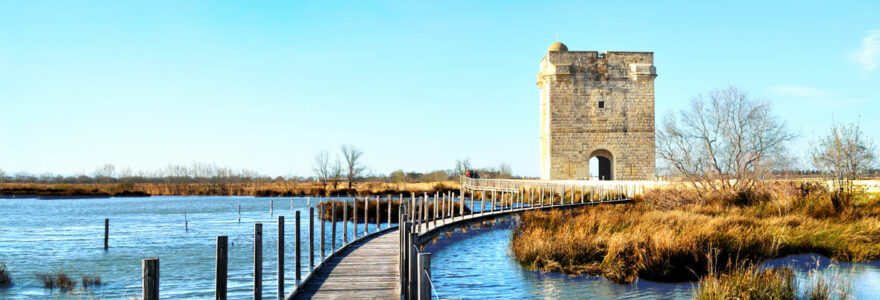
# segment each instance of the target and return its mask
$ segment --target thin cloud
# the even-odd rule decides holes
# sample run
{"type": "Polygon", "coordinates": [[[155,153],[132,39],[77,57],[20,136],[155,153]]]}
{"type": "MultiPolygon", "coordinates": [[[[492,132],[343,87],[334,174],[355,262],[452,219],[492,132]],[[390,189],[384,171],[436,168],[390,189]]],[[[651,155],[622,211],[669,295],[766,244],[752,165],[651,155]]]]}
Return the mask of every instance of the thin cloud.
{"type": "Polygon", "coordinates": [[[862,66],[863,69],[867,72],[874,72],[880,65],[880,30],[871,30],[861,41],[861,48],[858,50],[850,54],[850,59],[862,66]]]}
{"type": "Polygon", "coordinates": [[[817,88],[802,86],[781,85],[769,87],[769,90],[773,93],[779,96],[787,97],[802,98],[800,103],[805,103],[813,106],[830,107],[843,107],[857,105],[861,105],[873,102],[871,99],[857,98],[843,98],[831,91],[817,88]]]}
{"type": "Polygon", "coordinates": [[[781,86],[774,86],[769,89],[776,94],[786,96],[806,97],[811,98],[830,98],[835,94],[826,90],[816,88],[800,86],[793,86],[783,85],[781,86]]]}

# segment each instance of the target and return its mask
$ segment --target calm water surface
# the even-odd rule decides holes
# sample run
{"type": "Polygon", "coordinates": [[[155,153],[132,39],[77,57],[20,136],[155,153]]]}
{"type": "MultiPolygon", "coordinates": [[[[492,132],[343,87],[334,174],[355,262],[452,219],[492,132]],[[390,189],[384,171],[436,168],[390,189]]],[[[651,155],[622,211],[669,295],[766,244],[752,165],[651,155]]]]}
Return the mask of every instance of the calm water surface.
{"type": "MultiPolygon", "coordinates": [[[[614,283],[603,278],[583,276],[573,277],[558,273],[544,273],[525,270],[514,260],[510,247],[512,234],[519,218],[507,217],[456,229],[454,233],[441,235],[426,246],[424,251],[432,253],[431,265],[434,285],[441,298],[477,299],[495,298],[522,299],[538,298],[555,299],[691,299],[696,283],[662,283],[643,280],[624,285],[614,283]]],[[[852,283],[852,294],[858,299],[880,299],[880,261],[867,263],[833,263],[819,255],[799,255],[767,261],[764,265],[775,266],[790,266],[796,270],[798,284],[803,287],[817,276],[808,276],[806,271],[819,266],[820,275],[832,280],[847,279],[852,283]]]]}
{"type": "MultiPolygon", "coordinates": [[[[308,234],[308,207],[306,198],[202,197],[152,197],[142,198],[77,199],[69,200],[0,199],[0,259],[10,270],[14,286],[0,290],[0,299],[42,299],[68,296],[63,291],[42,289],[34,274],[62,269],[77,279],[83,274],[98,274],[105,284],[77,294],[107,299],[126,299],[140,294],[141,280],[141,260],[150,257],[160,257],[160,295],[167,299],[212,299],[214,292],[214,264],[217,235],[227,235],[229,242],[228,291],[231,299],[243,299],[252,297],[253,275],[253,239],[254,223],[263,222],[263,288],[265,297],[277,296],[277,216],[284,215],[286,220],[285,259],[287,268],[285,274],[287,292],[294,287],[294,211],[299,211],[302,219],[301,232],[306,245],[308,234]],[[103,250],[104,218],[110,218],[110,251],[103,250]],[[189,231],[185,230],[184,210],[188,221],[189,231]],[[241,205],[241,223],[238,222],[238,206],[241,205]],[[271,202],[275,202],[273,214],[269,211],[271,202]]],[[[303,277],[308,271],[308,247],[301,246],[303,277]]],[[[337,227],[337,246],[341,245],[341,222],[337,227]]],[[[328,221],[326,227],[329,247],[330,225],[328,221]]],[[[319,229],[316,224],[316,246],[319,229]]],[[[318,201],[312,197],[312,207],[318,201]]]]}
{"type": "MultiPolygon", "coordinates": [[[[308,233],[308,205],[305,198],[201,197],[153,197],[141,198],[80,199],[66,200],[0,199],[0,259],[10,269],[14,286],[0,290],[0,299],[90,298],[129,299],[140,293],[141,259],[159,256],[161,267],[160,295],[167,299],[204,299],[213,297],[214,281],[214,254],[217,235],[229,235],[229,299],[248,299],[252,296],[253,227],[256,222],[263,222],[263,279],[264,297],[270,298],[277,294],[276,264],[277,215],[285,215],[286,291],[293,288],[294,211],[299,211],[303,220],[301,230],[305,241],[308,233]],[[101,275],[104,284],[76,294],[43,289],[35,277],[36,273],[62,269],[77,278],[83,274],[101,275]],[[110,218],[110,251],[103,251],[103,221],[110,218]],[[188,220],[189,232],[184,229],[184,210],[188,220]],[[241,205],[241,223],[238,222],[238,206],[241,205]],[[273,214],[269,211],[270,203],[274,203],[273,214]]],[[[573,277],[555,273],[543,273],[524,270],[514,261],[510,251],[511,233],[518,219],[514,217],[501,219],[485,226],[477,224],[458,229],[448,236],[442,235],[427,246],[426,251],[432,252],[432,271],[437,291],[442,298],[478,299],[483,298],[633,298],[656,299],[690,298],[694,285],[690,283],[659,283],[642,280],[630,285],[619,285],[601,278],[573,277]]],[[[880,262],[856,264],[830,264],[826,258],[805,255],[774,260],[766,264],[793,265],[799,270],[806,270],[817,265],[831,279],[841,270],[853,284],[857,299],[880,299],[880,262]]],[[[308,270],[308,247],[302,245],[304,275],[308,270]]],[[[338,224],[337,246],[342,244],[342,225],[338,224]]],[[[798,272],[798,280],[803,283],[810,279],[803,272],[798,272]]],[[[330,222],[325,226],[329,240],[330,222]]]]}

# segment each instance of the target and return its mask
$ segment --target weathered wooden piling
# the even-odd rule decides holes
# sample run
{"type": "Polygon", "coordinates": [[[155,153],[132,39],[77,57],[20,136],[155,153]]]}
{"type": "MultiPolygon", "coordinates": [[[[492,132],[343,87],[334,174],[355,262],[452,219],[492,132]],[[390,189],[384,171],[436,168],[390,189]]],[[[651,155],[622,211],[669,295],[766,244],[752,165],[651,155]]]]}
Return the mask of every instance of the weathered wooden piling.
{"type": "Polygon", "coordinates": [[[277,278],[278,282],[277,284],[278,298],[282,300],[284,299],[284,236],[284,216],[280,216],[278,217],[277,258],[277,278]]]}
{"type": "Polygon", "coordinates": [[[347,206],[348,208],[347,201],[343,201],[343,217],[342,221],[343,227],[342,235],[343,233],[343,245],[348,243],[347,227],[348,219],[347,206]]]}
{"type": "Polygon", "coordinates": [[[325,259],[325,242],[326,238],[325,231],[325,218],[323,217],[324,211],[324,206],[327,204],[323,202],[320,202],[319,206],[320,224],[320,245],[321,259],[325,259]]]}
{"type": "Polygon", "coordinates": [[[104,250],[108,250],[109,248],[109,218],[105,218],[104,227],[104,250]]]}
{"type": "Polygon", "coordinates": [[[262,299],[262,223],[254,223],[254,266],[253,289],[253,299],[262,299]]]}
{"type": "Polygon", "coordinates": [[[159,289],[160,269],[159,258],[148,258],[143,260],[142,261],[142,269],[143,273],[142,286],[142,294],[143,300],[159,300],[159,289]]]}
{"type": "Polygon", "coordinates": [[[310,271],[314,269],[315,246],[314,237],[314,207],[309,207],[309,220],[308,224],[309,228],[309,269],[310,271]]]}
{"type": "Polygon", "coordinates": [[[335,206],[336,208],[336,202],[331,202],[331,254],[336,248],[336,211],[335,206]]]}
{"type": "Polygon", "coordinates": [[[238,223],[242,222],[241,221],[241,203],[239,203],[238,208],[238,223]]]}
{"type": "Polygon", "coordinates": [[[370,218],[370,197],[364,197],[364,236],[368,236],[366,235],[370,233],[369,227],[370,228],[369,224],[366,220],[370,218]]]}
{"type": "Polygon", "coordinates": [[[219,300],[223,300],[227,299],[228,251],[228,237],[224,235],[217,236],[216,253],[215,257],[216,261],[215,274],[215,299],[219,300]]]}
{"type": "Polygon", "coordinates": [[[301,249],[301,244],[302,238],[301,240],[300,217],[300,211],[296,211],[295,214],[295,281],[298,286],[301,279],[301,249]]]}
{"type": "Polygon", "coordinates": [[[357,198],[355,198],[353,202],[353,216],[354,214],[353,223],[353,238],[356,239],[358,238],[358,228],[357,230],[358,221],[357,198]]]}
{"type": "Polygon", "coordinates": [[[184,209],[185,225],[185,231],[188,232],[188,219],[186,211],[184,209]]]}
{"type": "Polygon", "coordinates": [[[408,274],[409,280],[408,278],[410,288],[409,289],[409,295],[408,299],[417,299],[418,294],[416,288],[411,288],[415,285],[413,283],[418,283],[418,271],[417,266],[418,257],[417,244],[419,233],[411,232],[408,241],[407,249],[408,253],[407,263],[409,269],[408,274]]]}
{"type": "Polygon", "coordinates": [[[431,300],[430,264],[431,260],[431,253],[418,253],[418,272],[419,276],[418,287],[419,293],[418,300],[431,300]]]}
{"type": "Polygon", "coordinates": [[[399,228],[400,232],[399,261],[399,279],[401,296],[407,296],[408,276],[407,273],[408,269],[406,264],[408,256],[407,255],[407,243],[406,245],[407,238],[411,232],[413,222],[407,221],[408,215],[406,214],[402,214],[400,219],[399,228]]]}

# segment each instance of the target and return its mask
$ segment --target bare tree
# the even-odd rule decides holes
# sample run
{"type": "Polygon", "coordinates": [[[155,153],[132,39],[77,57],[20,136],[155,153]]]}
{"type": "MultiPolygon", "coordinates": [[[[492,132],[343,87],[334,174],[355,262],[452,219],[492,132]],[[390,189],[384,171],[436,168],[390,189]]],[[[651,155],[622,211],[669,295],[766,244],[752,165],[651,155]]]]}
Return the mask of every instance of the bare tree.
{"type": "Polygon", "coordinates": [[[838,211],[850,202],[849,200],[854,192],[853,181],[870,172],[876,164],[876,156],[873,141],[865,136],[858,123],[852,123],[845,125],[834,123],[826,135],[813,142],[810,151],[811,160],[814,167],[833,179],[835,193],[832,197],[832,203],[838,211]]]}
{"type": "Polygon", "coordinates": [[[96,169],[94,172],[94,175],[99,182],[103,183],[107,183],[111,182],[115,174],[115,166],[112,164],[104,164],[96,169]]]}
{"type": "Polygon", "coordinates": [[[471,163],[469,158],[465,158],[467,159],[457,159],[455,165],[455,170],[458,174],[459,175],[463,175],[466,171],[471,169],[471,163]]]}
{"type": "Polygon", "coordinates": [[[707,95],[698,95],[693,99],[689,110],[681,110],[677,116],[672,113],[666,116],[657,133],[657,153],[673,174],[684,176],[701,194],[707,190],[720,191],[738,191],[750,189],[761,179],[785,160],[785,144],[795,138],[773,112],[767,101],[750,97],[747,93],[736,87],[711,90],[707,95]]]}
{"type": "Polygon", "coordinates": [[[326,150],[322,151],[315,155],[312,167],[313,172],[318,179],[323,185],[326,189],[327,182],[330,177],[332,172],[330,163],[329,158],[329,154],[326,150]]]}
{"type": "Polygon", "coordinates": [[[348,189],[351,190],[353,182],[365,169],[360,160],[363,154],[362,150],[352,145],[344,145],[340,148],[346,163],[346,169],[347,173],[346,176],[348,184],[348,189]]]}
{"type": "Polygon", "coordinates": [[[337,157],[334,162],[331,168],[331,173],[333,185],[333,189],[336,190],[338,186],[339,180],[343,177],[345,170],[339,158],[337,157]]]}
{"type": "Polygon", "coordinates": [[[6,177],[6,173],[1,169],[0,170],[0,183],[6,182],[5,181],[6,177]]]}

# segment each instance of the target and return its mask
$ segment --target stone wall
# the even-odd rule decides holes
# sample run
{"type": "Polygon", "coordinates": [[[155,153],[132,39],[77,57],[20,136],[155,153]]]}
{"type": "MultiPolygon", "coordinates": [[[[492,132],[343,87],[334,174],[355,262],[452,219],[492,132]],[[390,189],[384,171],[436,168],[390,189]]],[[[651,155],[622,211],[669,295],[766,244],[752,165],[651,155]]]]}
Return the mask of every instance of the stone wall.
{"type": "Polygon", "coordinates": [[[652,52],[606,52],[602,54],[594,51],[568,51],[563,44],[554,44],[541,61],[537,84],[541,91],[541,178],[547,180],[584,179],[589,176],[589,160],[593,155],[610,158],[614,180],[647,180],[653,178],[655,170],[654,147],[654,79],[656,75],[652,52]]]}

